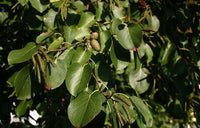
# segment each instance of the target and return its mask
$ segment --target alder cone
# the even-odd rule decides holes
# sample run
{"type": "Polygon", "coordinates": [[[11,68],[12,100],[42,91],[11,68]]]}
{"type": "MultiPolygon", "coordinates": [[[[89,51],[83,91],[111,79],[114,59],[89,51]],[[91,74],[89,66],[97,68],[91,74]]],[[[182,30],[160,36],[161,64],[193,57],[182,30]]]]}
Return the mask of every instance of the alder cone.
{"type": "Polygon", "coordinates": [[[102,50],[101,49],[99,42],[95,39],[92,39],[91,43],[91,47],[92,46],[94,50],[98,51],[102,50]]]}
{"type": "Polygon", "coordinates": [[[98,39],[98,33],[97,32],[93,32],[91,36],[92,39],[98,39]]]}

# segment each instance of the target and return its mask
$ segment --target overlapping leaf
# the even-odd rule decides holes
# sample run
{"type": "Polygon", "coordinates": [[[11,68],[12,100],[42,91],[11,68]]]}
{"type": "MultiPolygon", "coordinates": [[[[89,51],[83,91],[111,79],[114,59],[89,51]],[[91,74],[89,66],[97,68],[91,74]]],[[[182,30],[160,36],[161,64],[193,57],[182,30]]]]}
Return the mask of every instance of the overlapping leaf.
{"type": "Polygon", "coordinates": [[[136,108],[138,111],[139,112],[140,112],[145,120],[146,124],[147,127],[151,127],[153,123],[153,118],[151,114],[151,113],[147,107],[140,98],[139,98],[135,96],[131,96],[130,98],[133,104],[136,108]]]}
{"type": "Polygon", "coordinates": [[[42,13],[47,9],[48,5],[48,1],[46,0],[30,0],[30,2],[32,6],[33,7],[38,11],[41,13],[42,13]]]}
{"type": "Polygon", "coordinates": [[[30,65],[28,65],[26,66],[19,71],[16,75],[14,81],[14,85],[16,93],[17,98],[21,100],[23,100],[31,98],[31,76],[30,69],[30,65]]]}
{"type": "Polygon", "coordinates": [[[79,63],[83,65],[84,64],[89,60],[91,56],[91,52],[88,50],[82,47],[78,47],[76,50],[76,51],[73,58],[72,63],[79,63]]]}
{"type": "Polygon", "coordinates": [[[38,44],[36,47],[35,43],[29,42],[31,43],[29,43],[23,48],[18,50],[14,50],[9,53],[8,58],[8,62],[10,65],[18,63],[21,63],[26,61],[30,59],[31,59],[32,55],[35,54],[40,47],[38,44]]]}
{"type": "Polygon", "coordinates": [[[116,34],[120,44],[126,49],[132,50],[133,49],[137,47],[139,47],[140,44],[142,39],[142,31],[140,26],[138,25],[140,24],[134,23],[128,24],[122,23],[121,24],[119,19],[114,19],[112,27],[113,32],[116,34]]]}
{"type": "Polygon", "coordinates": [[[88,64],[83,66],[79,63],[73,63],[69,68],[67,72],[66,81],[65,79],[66,83],[66,86],[68,90],[71,94],[71,95],[75,96],[79,93],[85,89],[90,79],[91,75],[91,66],[88,64]]]}
{"type": "Polygon", "coordinates": [[[74,49],[70,49],[65,51],[55,60],[55,67],[52,65],[49,66],[49,68],[47,68],[46,72],[46,76],[45,80],[46,84],[47,84],[52,88],[50,89],[54,89],[60,86],[64,81],[66,77],[67,69],[67,68],[69,65],[71,61],[72,57],[74,53],[74,49]]]}
{"type": "Polygon", "coordinates": [[[86,125],[90,121],[101,111],[101,107],[104,100],[104,96],[103,98],[102,95],[99,91],[95,91],[91,93],[86,91],[85,91],[81,93],[76,99],[71,102],[70,103],[68,107],[68,116],[71,123],[76,127],[82,127],[86,125]]]}
{"type": "Polygon", "coordinates": [[[136,71],[132,70],[129,75],[129,82],[132,88],[139,93],[143,93],[148,90],[150,84],[149,83],[147,80],[147,78],[148,74],[147,76],[148,70],[145,68],[140,68],[140,69],[136,71]]]}

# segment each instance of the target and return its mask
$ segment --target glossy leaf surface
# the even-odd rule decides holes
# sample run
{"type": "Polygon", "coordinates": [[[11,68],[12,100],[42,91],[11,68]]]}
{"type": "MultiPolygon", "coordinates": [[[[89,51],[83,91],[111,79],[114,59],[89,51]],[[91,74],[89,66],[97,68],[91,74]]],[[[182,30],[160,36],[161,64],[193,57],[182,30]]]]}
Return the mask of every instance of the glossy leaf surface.
{"type": "Polygon", "coordinates": [[[21,63],[26,61],[30,59],[31,59],[32,55],[35,54],[40,47],[39,45],[34,45],[36,44],[31,42],[27,44],[24,48],[16,50],[11,51],[8,56],[8,62],[10,65],[18,63],[21,63]]]}
{"type": "Polygon", "coordinates": [[[103,102],[102,98],[102,94],[100,92],[96,91],[91,93],[84,91],[76,98],[72,101],[68,107],[68,115],[69,119],[74,126],[79,127],[85,126],[88,122],[92,120],[101,110],[101,106],[103,102]]]}
{"type": "Polygon", "coordinates": [[[71,95],[75,96],[79,93],[85,89],[90,79],[91,75],[91,68],[89,64],[88,64],[84,66],[83,66],[79,63],[73,63],[69,68],[67,72],[66,81],[65,79],[66,83],[66,86],[68,90],[71,94],[71,95]]]}

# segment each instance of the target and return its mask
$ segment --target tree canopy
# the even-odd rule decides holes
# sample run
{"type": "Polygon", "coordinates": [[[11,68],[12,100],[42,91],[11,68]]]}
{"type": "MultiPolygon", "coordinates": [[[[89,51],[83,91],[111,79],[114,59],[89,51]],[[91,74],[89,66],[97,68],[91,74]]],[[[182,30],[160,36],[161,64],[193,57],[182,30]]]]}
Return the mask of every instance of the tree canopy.
{"type": "Polygon", "coordinates": [[[26,119],[24,123],[16,123],[10,124],[10,112],[19,117],[30,117],[29,110],[35,110],[42,116],[36,121],[41,128],[58,127],[63,128],[83,127],[88,128],[117,127],[137,127],[142,128],[151,127],[155,128],[168,127],[173,127],[200,126],[200,10],[200,2],[196,0],[109,0],[11,0],[0,0],[0,70],[1,74],[0,83],[0,127],[35,127],[30,123],[26,119]]]}

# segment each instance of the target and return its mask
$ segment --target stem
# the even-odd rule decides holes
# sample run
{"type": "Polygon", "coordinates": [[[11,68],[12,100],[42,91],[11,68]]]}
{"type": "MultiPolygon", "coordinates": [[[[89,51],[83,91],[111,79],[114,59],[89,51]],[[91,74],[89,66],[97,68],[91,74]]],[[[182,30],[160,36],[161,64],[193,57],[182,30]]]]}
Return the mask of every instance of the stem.
{"type": "Polygon", "coordinates": [[[97,84],[97,86],[100,92],[106,97],[110,97],[112,95],[108,95],[104,93],[101,89],[99,85],[99,81],[100,83],[101,81],[97,79],[93,73],[91,73],[91,74],[95,80],[97,84]]]}
{"type": "Polygon", "coordinates": [[[70,47],[76,46],[77,45],[81,43],[82,43],[82,41],[78,41],[80,42],[77,42],[73,44],[68,45],[59,49],[48,50],[46,53],[58,51],[62,51],[70,47]]]}

